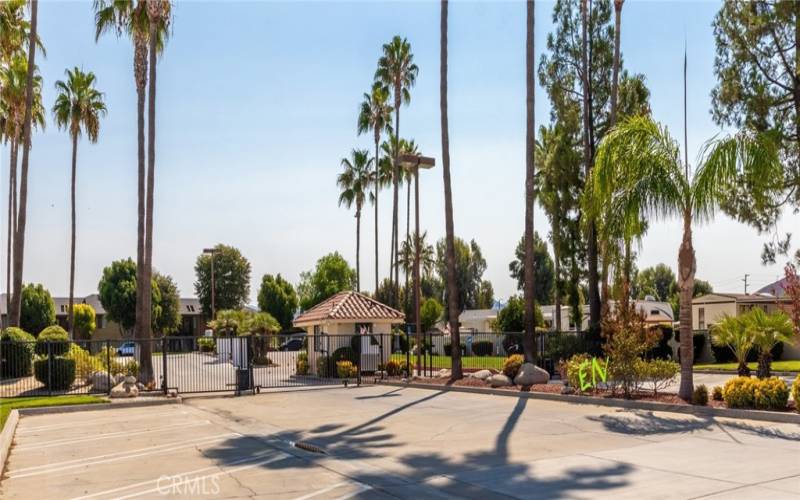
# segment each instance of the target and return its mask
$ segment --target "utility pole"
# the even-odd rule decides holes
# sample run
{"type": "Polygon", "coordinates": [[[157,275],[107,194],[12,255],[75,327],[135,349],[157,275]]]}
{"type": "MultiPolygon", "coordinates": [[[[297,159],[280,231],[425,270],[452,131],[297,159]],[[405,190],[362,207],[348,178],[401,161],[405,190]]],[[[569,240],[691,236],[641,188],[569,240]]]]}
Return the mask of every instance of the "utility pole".
{"type": "Polygon", "coordinates": [[[744,293],[747,294],[748,282],[749,274],[745,274],[743,279],[742,280],[744,283],[744,293]]]}

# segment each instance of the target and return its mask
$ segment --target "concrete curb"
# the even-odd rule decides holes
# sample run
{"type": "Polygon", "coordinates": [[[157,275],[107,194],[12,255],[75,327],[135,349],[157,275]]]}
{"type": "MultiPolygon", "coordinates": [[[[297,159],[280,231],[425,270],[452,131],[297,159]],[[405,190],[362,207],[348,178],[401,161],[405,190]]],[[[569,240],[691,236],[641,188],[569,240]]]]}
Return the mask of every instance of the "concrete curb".
{"type": "Polygon", "coordinates": [[[32,408],[25,408],[17,410],[20,415],[39,415],[44,414],[67,413],[82,411],[107,410],[125,408],[132,408],[164,405],[169,404],[181,404],[183,400],[179,397],[174,398],[150,398],[131,400],[114,400],[102,403],[40,407],[32,408]]]}
{"type": "Polygon", "coordinates": [[[2,477],[9,454],[15,432],[20,417],[18,410],[14,409],[10,412],[0,435],[0,477],[2,477]]]}
{"type": "MultiPolygon", "coordinates": [[[[704,369],[695,369],[694,372],[696,374],[704,374],[727,375],[737,375],[737,372],[734,370],[704,369]]],[[[773,371],[771,373],[772,376],[776,376],[784,378],[793,378],[799,376],[800,372],[773,371]]],[[[755,373],[755,369],[753,372],[755,373]]]]}
{"type": "Polygon", "coordinates": [[[773,412],[757,410],[749,410],[683,405],[677,405],[648,401],[634,401],[618,399],[606,399],[583,396],[530,392],[514,392],[500,389],[451,386],[385,381],[377,381],[378,385],[445,391],[535,399],[580,404],[629,409],[633,409],[668,412],[693,415],[700,417],[718,417],[744,419],[777,423],[787,423],[800,424],[800,414],[787,412],[773,412]]]}

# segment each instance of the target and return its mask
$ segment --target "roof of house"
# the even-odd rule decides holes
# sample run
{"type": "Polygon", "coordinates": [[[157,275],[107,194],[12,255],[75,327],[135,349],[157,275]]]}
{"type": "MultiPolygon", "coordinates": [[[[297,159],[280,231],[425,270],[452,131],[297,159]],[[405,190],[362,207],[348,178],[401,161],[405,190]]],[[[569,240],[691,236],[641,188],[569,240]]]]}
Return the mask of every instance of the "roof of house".
{"type": "Polygon", "coordinates": [[[199,299],[193,298],[180,298],[180,314],[188,316],[195,315],[202,315],[202,306],[199,299]]]}
{"type": "Polygon", "coordinates": [[[701,295],[693,299],[693,304],[724,303],[728,303],[732,302],[739,303],[773,303],[777,301],[784,302],[789,299],[783,296],[779,296],[763,293],[748,294],[740,293],[731,293],[713,292],[715,293],[701,295]]]}
{"type": "Polygon", "coordinates": [[[756,294],[768,294],[780,298],[785,296],[786,292],[786,287],[788,286],[788,282],[786,277],[779,280],[769,284],[756,291],[756,294]]]}
{"type": "Polygon", "coordinates": [[[294,326],[310,325],[327,321],[345,322],[350,321],[360,321],[389,320],[393,322],[401,322],[405,319],[403,313],[358,292],[352,291],[343,291],[327,299],[295,317],[293,322],[294,326]]]}
{"type": "MultiPolygon", "coordinates": [[[[202,315],[202,307],[199,300],[195,298],[181,298],[179,314],[187,316],[196,315],[202,315]]],[[[96,292],[85,297],[73,297],[74,304],[89,304],[94,310],[97,315],[105,315],[106,312],[96,292]]],[[[56,316],[66,316],[68,313],[68,307],[69,297],[52,297],[55,305],[56,316]]],[[[7,315],[6,293],[0,294],[0,315],[7,315]]]]}
{"type": "Polygon", "coordinates": [[[459,316],[459,322],[493,319],[497,318],[498,310],[494,309],[476,309],[470,310],[468,309],[461,312],[459,316]]]}

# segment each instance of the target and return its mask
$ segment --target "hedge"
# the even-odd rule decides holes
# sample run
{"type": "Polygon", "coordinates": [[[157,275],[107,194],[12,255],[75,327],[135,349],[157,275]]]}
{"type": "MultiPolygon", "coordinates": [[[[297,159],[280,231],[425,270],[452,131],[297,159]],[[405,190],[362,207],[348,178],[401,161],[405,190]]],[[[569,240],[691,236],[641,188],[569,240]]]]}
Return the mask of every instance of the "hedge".
{"type": "Polygon", "coordinates": [[[36,354],[58,356],[64,355],[69,352],[70,346],[68,333],[60,326],[54,325],[47,327],[40,332],[37,338],[36,349],[36,354]],[[48,343],[50,347],[48,352],[48,343]]]}
{"type": "Polygon", "coordinates": [[[28,376],[31,374],[35,342],[35,338],[28,333],[17,327],[10,327],[4,330],[0,339],[3,343],[2,348],[2,354],[3,358],[2,367],[2,376],[5,378],[14,378],[28,376]]]}
{"type": "Polygon", "coordinates": [[[45,388],[58,391],[63,390],[68,390],[72,385],[75,379],[76,373],[76,364],[74,360],[61,357],[54,357],[50,358],[40,358],[33,362],[35,376],[38,381],[44,384],[45,388]],[[50,376],[48,378],[48,372],[51,368],[50,376]]]}

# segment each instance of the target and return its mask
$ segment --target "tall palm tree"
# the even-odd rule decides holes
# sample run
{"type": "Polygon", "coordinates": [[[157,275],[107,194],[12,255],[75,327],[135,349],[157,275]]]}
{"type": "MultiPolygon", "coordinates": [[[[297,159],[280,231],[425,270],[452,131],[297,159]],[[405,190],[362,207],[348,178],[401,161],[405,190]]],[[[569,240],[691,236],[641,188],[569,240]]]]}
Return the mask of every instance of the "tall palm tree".
{"type": "Polygon", "coordinates": [[[430,276],[434,269],[436,263],[434,246],[426,242],[427,236],[427,231],[423,231],[419,237],[418,243],[412,235],[402,243],[399,255],[398,264],[405,273],[411,273],[414,263],[416,249],[419,247],[420,268],[425,276],[430,276]]]}
{"type": "Polygon", "coordinates": [[[378,83],[374,84],[370,93],[364,93],[364,99],[360,106],[357,128],[359,135],[372,131],[374,140],[375,152],[374,162],[375,170],[374,175],[373,190],[375,217],[375,294],[379,287],[379,241],[378,208],[378,194],[383,185],[376,180],[381,177],[379,172],[380,162],[380,152],[379,148],[382,132],[391,133],[391,116],[392,108],[388,103],[390,93],[378,83]]]}
{"type": "Polygon", "coordinates": [[[783,171],[771,136],[742,130],[735,136],[709,141],[703,149],[698,167],[691,177],[681,160],[679,146],[666,129],[647,117],[635,116],[621,122],[605,136],[600,146],[590,180],[593,202],[587,205],[593,215],[600,213],[603,206],[609,206],[618,212],[628,214],[627,219],[681,217],[683,221],[683,235],[678,254],[678,278],[680,305],[681,378],[679,396],[685,399],[690,398],[693,390],[693,345],[691,311],[696,263],[692,232],[694,222],[711,219],[736,182],[744,182],[751,188],[755,203],[772,203],[783,181],[783,171]]]}
{"type": "Polygon", "coordinates": [[[24,261],[25,232],[27,219],[27,194],[28,184],[29,154],[31,146],[31,133],[35,90],[36,92],[35,77],[36,66],[35,59],[38,37],[37,32],[38,10],[38,0],[31,0],[30,7],[30,24],[28,36],[28,43],[25,103],[22,133],[22,158],[20,172],[19,195],[19,203],[13,247],[13,295],[10,309],[8,313],[10,326],[19,326],[21,313],[22,274],[24,261]]]}
{"type": "MultiPolygon", "coordinates": [[[[440,27],[440,105],[443,177],[444,185],[446,234],[445,256],[447,272],[446,276],[448,319],[452,346],[460,346],[458,291],[456,277],[455,260],[454,225],[449,148],[448,99],[447,91],[448,61],[448,0],[441,0],[440,27]]],[[[461,349],[451,349],[451,376],[453,380],[463,378],[463,373],[461,357],[461,349]]]]}
{"type": "Polygon", "coordinates": [[[535,54],[534,39],[535,17],[535,4],[534,0],[527,0],[526,5],[526,71],[525,75],[526,83],[526,146],[525,213],[525,229],[524,233],[525,247],[524,298],[525,308],[524,312],[525,334],[523,341],[523,349],[526,362],[532,363],[536,362],[535,337],[535,278],[534,237],[535,171],[535,117],[534,113],[535,93],[535,54]]]}
{"type": "Polygon", "coordinates": [[[356,261],[357,291],[360,291],[360,240],[361,212],[368,195],[372,177],[370,169],[374,159],[369,157],[369,151],[365,149],[361,150],[353,149],[350,158],[342,158],[341,165],[344,169],[337,178],[337,184],[341,190],[339,198],[339,204],[350,208],[355,204],[356,232],[356,261]]]}
{"type": "MultiPolygon", "coordinates": [[[[394,101],[395,123],[394,130],[396,142],[399,138],[400,128],[400,106],[410,102],[410,90],[414,85],[419,71],[417,66],[414,62],[410,44],[406,39],[397,35],[388,43],[383,45],[383,54],[378,63],[378,67],[375,74],[375,81],[392,93],[394,101]]],[[[390,273],[394,267],[393,292],[393,300],[397,300],[397,288],[399,280],[399,271],[394,264],[399,250],[398,231],[398,202],[400,173],[399,172],[399,156],[400,148],[396,144],[393,166],[393,212],[392,245],[391,251],[392,257],[390,273]]]]}
{"type": "Polygon", "coordinates": [[[71,233],[69,299],[68,306],[68,325],[70,337],[74,339],[74,312],[73,308],[74,292],[76,236],[76,192],[77,154],[78,140],[83,132],[91,143],[96,143],[99,135],[100,120],[106,113],[106,107],[104,101],[103,94],[95,88],[96,78],[92,72],[84,72],[75,66],[74,70],[66,70],[67,81],[57,81],[55,85],[58,94],[53,109],[54,118],[57,126],[68,131],[72,140],[71,177],[71,233]]]}
{"type": "MultiPolygon", "coordinates": [[[[400,184],[405,183],[407,188],[406,221],[406,237],[404,243],[411,239],[410,227],[411,209],[411,189],[416,173],[416,169],[410,168],[401,168],[401,174],[402,180],[400,184]]],[[[414,139],[409,140],[401,139],[401,154],[418,154],[419,151],[414,139]]],[[[408,269],[404,270],[405,284],[405,290],[409,290],[409,280],[410,274],[408,269]]],[[[407,292],[405,298],[406,303],[405,305],[407,310],[410,298],[407,292]]],[[[396,256],[399,260],[400,255],[396,256]]]]}

